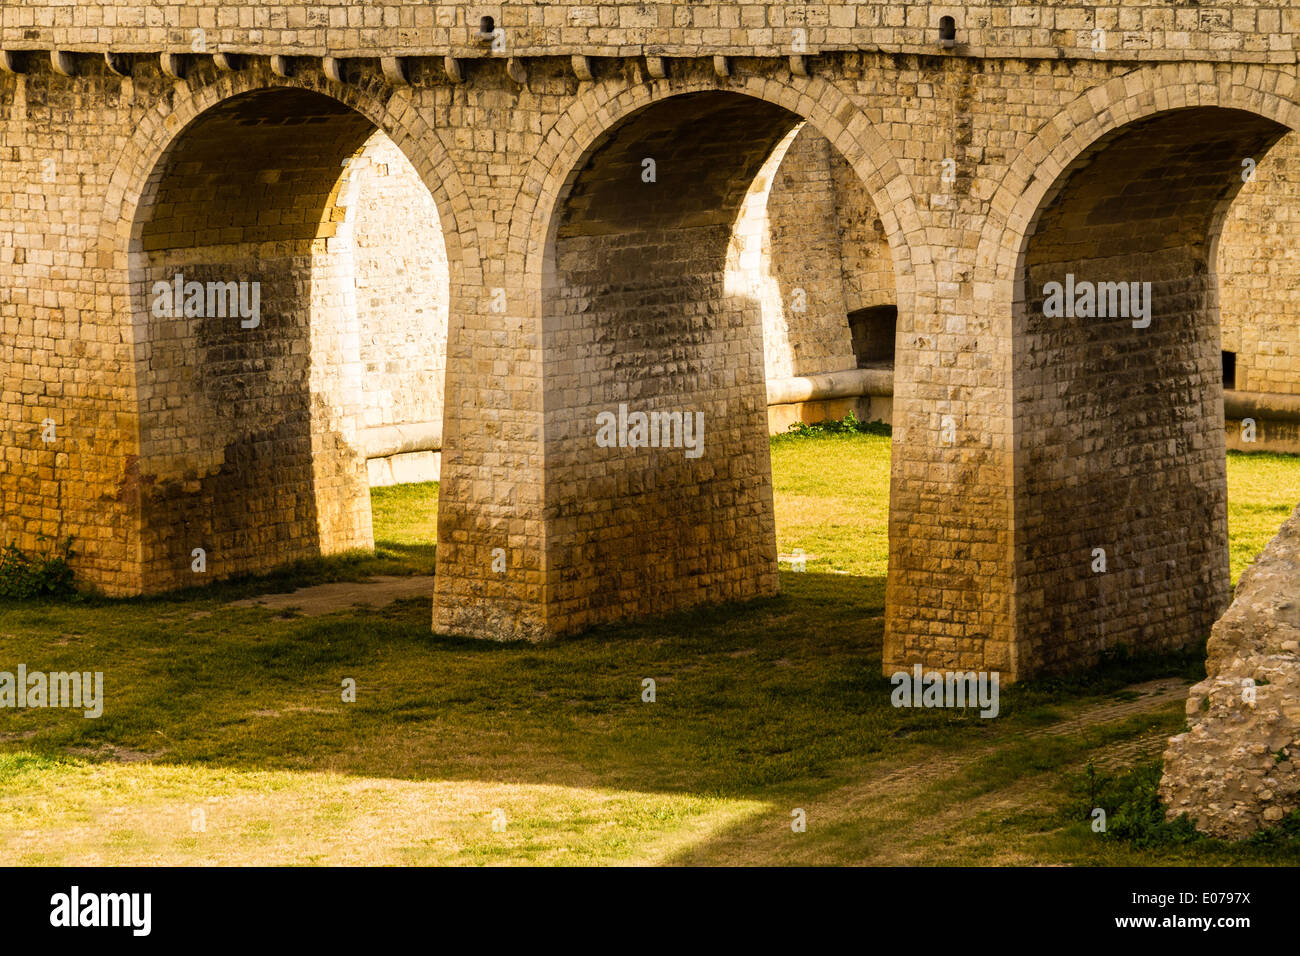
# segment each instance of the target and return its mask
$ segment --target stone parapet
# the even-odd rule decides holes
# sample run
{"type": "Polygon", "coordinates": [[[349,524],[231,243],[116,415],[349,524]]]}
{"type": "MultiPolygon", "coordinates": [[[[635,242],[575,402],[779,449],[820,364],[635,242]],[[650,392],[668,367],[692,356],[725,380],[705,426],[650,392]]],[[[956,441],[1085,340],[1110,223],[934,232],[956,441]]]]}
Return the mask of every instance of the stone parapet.
{"type": "Polygon", "coordinates": [[[1295,63],[1300,11],[1277,0],[1219,0],[1212,5],[1179,7],[1122,0],[1022,4],[983,0],[966,4],[910,3],[894,0],[859,3],[646,2],[446,3],[400,0],[364,5],[338,0],[332,2],[229,0],[69,3],[46,0],[8,0],[0,11],[0,45],[7,49],[39,49],[191,52],[197,43],[219,52],[340,57],[373,56],[380,50],[390,56],[624,56],[644,54],[667,57],[815,55],[829,50],[977,57],[1083,58],[1117,62],[1176,60],[1295,63]],[[952,17],[955,37],[947,46],[940,41],[940,20],[952,17]],[[484,17],[491,17],[491,33],[483,33],[484,17]]]}

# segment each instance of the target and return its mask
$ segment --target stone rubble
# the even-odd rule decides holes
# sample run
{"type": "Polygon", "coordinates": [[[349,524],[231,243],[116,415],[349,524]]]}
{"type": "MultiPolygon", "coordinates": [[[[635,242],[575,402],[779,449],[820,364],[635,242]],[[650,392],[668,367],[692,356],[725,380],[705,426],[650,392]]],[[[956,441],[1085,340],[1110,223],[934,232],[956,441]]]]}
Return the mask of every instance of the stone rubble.
{"type": "Polygon", "coordinates": [[[1192,687],[1186,707],[1190,730],[1169,740],[1159,792],[1171,819],[1186,813],[1201,831],[1223,838],[1238,839],[1281,820],[1300,806],[1300,776],[1295,769],[1300,753],[1300,506],[1241,578],[1232,606],[1214,626],[1208,645],[1207,678],[1192,687]]]}

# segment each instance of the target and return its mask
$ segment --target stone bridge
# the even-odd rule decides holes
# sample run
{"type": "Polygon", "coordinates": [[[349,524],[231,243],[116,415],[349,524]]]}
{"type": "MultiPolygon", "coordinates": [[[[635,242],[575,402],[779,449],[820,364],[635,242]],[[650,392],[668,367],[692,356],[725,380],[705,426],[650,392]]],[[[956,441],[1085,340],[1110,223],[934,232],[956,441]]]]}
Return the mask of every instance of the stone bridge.
{"type": "Polygon", "coordinates": [[[379,129],[418,172],[436,210],[446,257],[447,347],[434,630],[497,639],[545,639],[625,617],[773,594],[778,587],[760,314],[752,291],[734,281],[741,208],[765,161],[801,122],[816,129],[857,176],[887,239],[896,305],[890,541],[884,665],[999,669],[1009,680],[1091,664],[1108,648],[1170,649],[1202,639],[1228,602],[1224,412],[1215,252],[1228,205],[1272,144],[1300,125],[1300,12],[1280,3],[710,3],[146,2],[7,0],[0,10],[0,532],[23,548],[71,535],[81,580],[117,596],[193,584],[199,548],[209,579],[372,543],[358,400],[356,305],[347,253],[349,165],[379,129]],[[599,441],[605,411],[629,438],[638,413],[701,413],[698,457],[665,431],[662,448],[599,441]]]}

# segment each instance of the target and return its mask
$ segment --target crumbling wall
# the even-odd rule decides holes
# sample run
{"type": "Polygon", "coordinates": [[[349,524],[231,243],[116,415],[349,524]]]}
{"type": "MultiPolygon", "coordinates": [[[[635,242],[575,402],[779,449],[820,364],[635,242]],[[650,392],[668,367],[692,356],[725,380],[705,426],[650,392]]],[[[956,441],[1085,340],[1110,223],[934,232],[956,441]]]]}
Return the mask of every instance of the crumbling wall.
{"type": "Polygon", "coordinates": [[[1186,812],[1200,829],[1219,837],[1240,838],[1300,808],[1300,777],[1295,766],[1300,753],[1300,506],[1241,578],[1233,604],[1214,626],[1208,645],[1207,678],[1193,687],[1186,707],[1190,730],[1171,739],[1165,757],[1160,792],[1172,819],[1186,812]]]}

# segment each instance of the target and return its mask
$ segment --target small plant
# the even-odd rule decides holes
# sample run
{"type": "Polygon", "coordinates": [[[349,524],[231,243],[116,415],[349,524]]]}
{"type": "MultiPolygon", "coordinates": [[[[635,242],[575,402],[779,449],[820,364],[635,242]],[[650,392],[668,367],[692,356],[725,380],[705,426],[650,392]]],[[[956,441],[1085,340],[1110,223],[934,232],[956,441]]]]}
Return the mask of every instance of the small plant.
{"type": "Polygon", "coordinates": [[[829,420],[810,424],[802,422],[794,422],[785,434],[786,436],[805,437],[813,437],[827,435],[867,434],[885,436],[892,436],[892,427],[880,420],[865,422],[858,420],[851,410],[842,420],[829,420]]]}
{"type": "MultiPolygon", "coordinates": [[[[74,575],[69,561],[73,555],[71,535],[61,542],[54,543],[44,554],[30,555],[22,551],[12,542],[0,552],[0,598],[32,599],[42,597],[67,595],[75,593],[74,575]]],[[[38,535],[38,541],[47,541],[46,535],[38,535]]]]}
{"type": "Polygon", "coordinates": [[[1072,786],[1073,797],[1065,812],[1070,820],[1086,819],[1097,806],[1107,810],[1107,827],[1103,839],[1122,840],[1137,848],[1178,845],[1197,842],[1206,839],[1184,815],[1173,821],[1166,821],[1164,805],[1159,800],[1158,789],[1162,768],[1159,762],[1135,768],[1119,776],[1098,774],[1091,763],[1075,779],[1072,786]]]}
{"type": "Polygon", "coordinates": [[[1096,807],[1101,781],[1098,776],[1096,768],[1092,760],[1088,760],[1085,771],[1086,779],[1086,784],[1088,791],[1087,803],[1093,807],[1096,807]]]}
{"type": "Polygon", "coordinates": [[[1252,834],[1244,841],[1249,845],[1267,847],[1294,846],[1300,845],[1300,811],[1294,811],[1275,824],[1252,834]]]}

